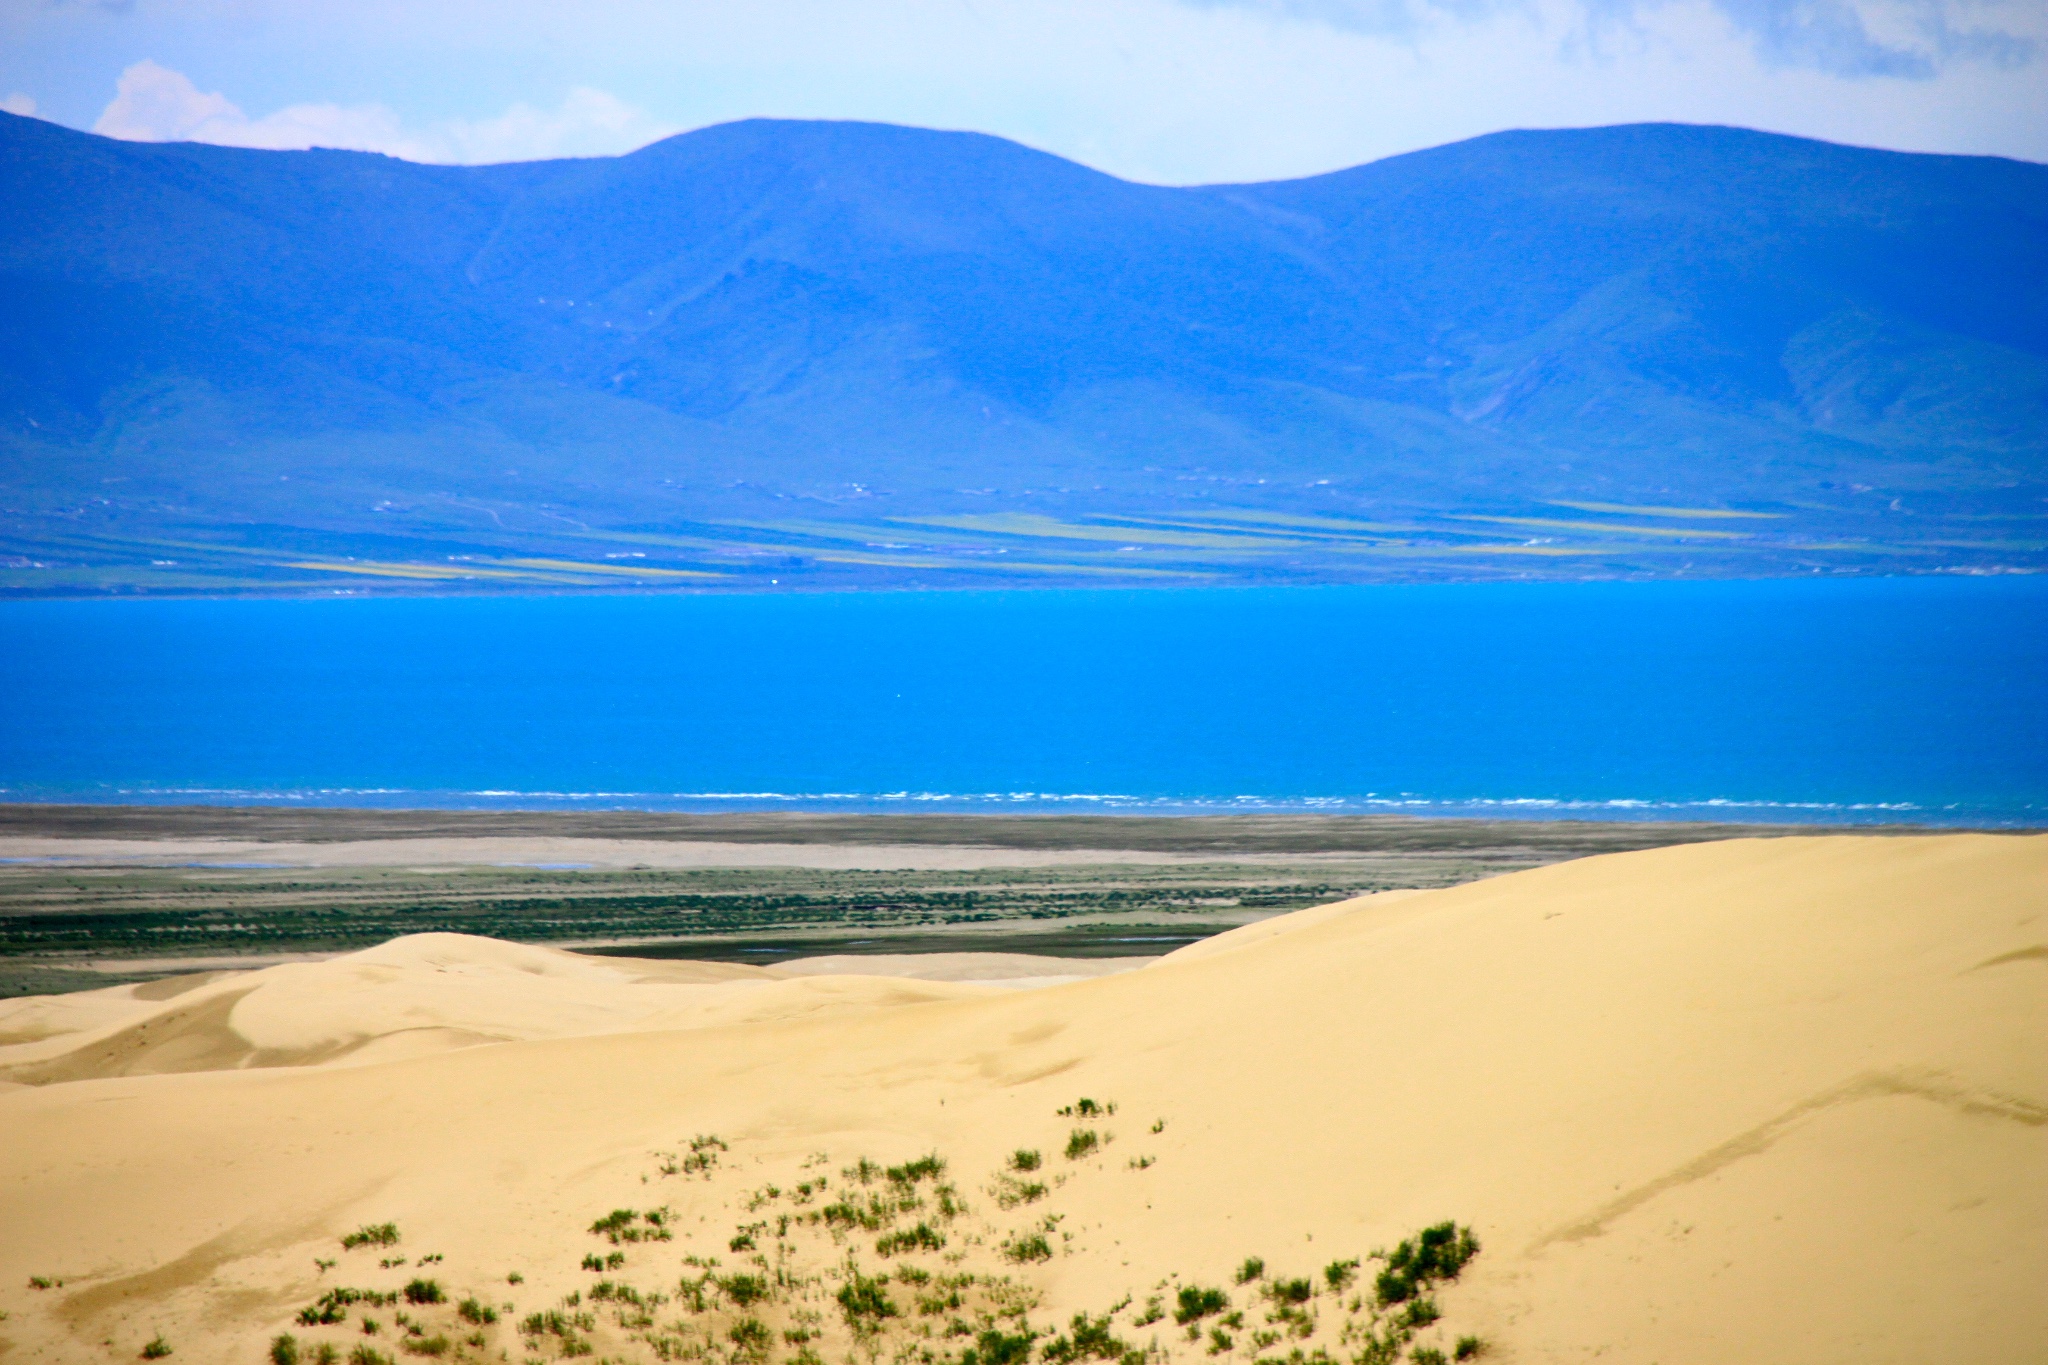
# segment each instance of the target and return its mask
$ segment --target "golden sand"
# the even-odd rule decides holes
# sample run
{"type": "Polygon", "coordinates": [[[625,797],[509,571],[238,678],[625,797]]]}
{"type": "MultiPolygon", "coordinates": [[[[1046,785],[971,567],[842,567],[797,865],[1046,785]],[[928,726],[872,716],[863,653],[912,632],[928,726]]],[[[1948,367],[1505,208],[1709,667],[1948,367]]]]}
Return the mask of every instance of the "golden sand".
{"type": "Polygon", "coordinates": [[[278,1333],[408,1358],[394,1313],[407,1313],[450,1360],[550,1359],[575,1340],[614,1360],[750,1360],[745,1320],[761,1319],[773,1361],[955,1360],[985,1324],[1065,1328],[1072,1314],[1116,1309],[1109,1332],[1154,1360],[1231,1365],[1318,1353],[1346,1365],[1400,1316],[1372,1301],[1373,1253],[1440,1219],[1470,1224],[1484,1249],[1432,1295],[1443,1321],[1415,1329],[1406,1350],[1484,1338],[1489,1359],[1509,1361],[2040,1361],[2048,1328],[2048,837],[1739,840],[1585,859],[1441,891],[1374,897],[1251,926],[1136,970],[1027,991],[996,983],[604,961],[460,936],[423,936],[325,962],[13,1004],[0,1017],[0,1181],[0,1353],[7,1362],[131,1359],[158,1333],[180,1359],[259,1362],[278,1333]],[[495,1309],[494,1323],[464,1323],[448,1305],[349,1310],[340,1324],[299,1326],[293,1316],[335,1285],[391,1291],[420,1276],[495,1309]],[[1181,1286],[1223,1288],[1240,1325],[1192,1342],[1170,1315],[1181,1286]],[[896,1193],[919,1204],[877,1230],[814,1218],[831,1201],[896,1193]],[[888,1276],[896,1319],[854,1323],[838,1298],[855,1278],[888,1276]],[[744,1308],[717,1287],[757,1255],[788,1283],[744,1308]],[[939,1153],[947,1173],[905,1187],[861,1169],[939,1153]],[[971,1279],[958,1307],[920,1312],[918,1275],[971,1279]],[[876,1241],[922,1222],[945,1246],[882,1256],[876,1241]],[[398,1247],[340,1250],[343,1232],[390,1220],[398,1247]],[[612,1209],[636,1210],[638,1241],[588,1231],[612,1209]],[[664,1300],[648,1309],[590,1295],[601,1280],[664,1300]],[[1314,1282],[1302,1306],[1260,1288],[1297,1274],[1314,1282]],[[1018,1147],[1043,1153],[1040,1175],[1001,1177],[1018,1147]],[[683,1170],[696,1136],[718,1136],[717,1164],[683,1170]],[[1356,1256],[1363,1278],[1337,1291],[1321,1268],[1356,1256]],[[520,1333],[520,1320],[552,1309],[567,1332],[520,1333]],[[1061,1151],[1077,1127],[1103,1144],[1070,1162],[1061,1151]],[[1049,1260],[1006,1258],[1030,1236],[1046,1236],[1049,1260]],[[1265,1280],[1230,1283],[1246,1256],[1264,1258],[1265,1280]],[[1061,1115],[1087,1096],[1114,1116],[1061,1115]],[[1140,1325],[1154,1296],[1170,1316],[1140,1325]],[[1045,1195],[1008,1204],[1033,1179],[1045,1195]]]}

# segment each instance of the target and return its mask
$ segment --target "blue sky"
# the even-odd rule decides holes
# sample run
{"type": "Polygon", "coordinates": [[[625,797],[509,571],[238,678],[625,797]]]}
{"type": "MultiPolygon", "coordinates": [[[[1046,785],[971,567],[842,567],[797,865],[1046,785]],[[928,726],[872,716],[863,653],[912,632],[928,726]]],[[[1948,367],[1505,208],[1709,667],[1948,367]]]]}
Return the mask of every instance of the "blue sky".
{"type": "Polygon", "coordinates": [[[118,136],[282,147],[347,145],[440,162],[622,152],[673,132],[752,115],[859,118],[997,133],[1132,179],[1171,184],[1305,175],[1507,127],[1571,126],[1649,120],[1728,123],[1896,149],[1998,154],[2048,162],[2048,0],[894,0],[720,0],[490,0],[0,0],[0,107],[118,136]]]}

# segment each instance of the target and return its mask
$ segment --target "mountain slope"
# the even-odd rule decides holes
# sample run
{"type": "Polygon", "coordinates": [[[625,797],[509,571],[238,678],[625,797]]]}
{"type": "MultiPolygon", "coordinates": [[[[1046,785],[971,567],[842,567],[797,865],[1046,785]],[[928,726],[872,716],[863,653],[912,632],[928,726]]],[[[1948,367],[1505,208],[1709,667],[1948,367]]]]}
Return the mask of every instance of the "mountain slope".
{"type": "Polygon", "coordinates": [[[261,583],[294,555],[478,565],[519,580],[519,556],[569,557],[587,581],[601,553],[724,581],[1018,572],[1339,578],[1512,571],[1629,572],[2036,565],[2048,475],[2048,167],[1869,151],[1731,129],[1657,126],[1501,134],[1292,183],[1176,189],[1134,185],[993,137],[862,124],[748,121],[675,137],[624,157],[476,168],[419,166],[366,154],[126,144],[0,115],[0,481],[15,549],[60,571],[4,570],[6,588],[95,583],[87,569],[180,546],[203,579],[239,563],[261,583]],[[1653,510],[1593,526],[1559,502],[1769,513],[1718,533],[1653,510]],[[1187,554],[1156,521],[1193,517],[1218,554],[1187,554]],[[1304,514],[1347,524],[1258,536],[1243,527],[1304,514]]]}

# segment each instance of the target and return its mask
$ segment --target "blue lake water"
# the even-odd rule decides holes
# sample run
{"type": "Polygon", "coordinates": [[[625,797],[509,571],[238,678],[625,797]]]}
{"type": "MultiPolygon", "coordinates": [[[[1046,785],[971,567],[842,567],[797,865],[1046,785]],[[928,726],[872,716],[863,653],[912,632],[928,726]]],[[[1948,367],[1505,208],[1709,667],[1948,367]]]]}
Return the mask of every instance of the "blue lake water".
{"type": "Polygon", "coordinates": [[[2048,577],[1941,578],[1120,591],[280,600],[13,602],[0,607],[0,799],[541,807],[1153,810],[1304,809],[1440,813],[2048,824],[2048,577]]]}

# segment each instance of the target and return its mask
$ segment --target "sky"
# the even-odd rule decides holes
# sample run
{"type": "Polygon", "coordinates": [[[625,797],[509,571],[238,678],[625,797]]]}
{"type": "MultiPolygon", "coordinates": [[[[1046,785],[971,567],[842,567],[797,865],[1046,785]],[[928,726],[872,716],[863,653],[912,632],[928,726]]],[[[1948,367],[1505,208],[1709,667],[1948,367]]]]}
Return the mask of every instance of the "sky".
{"type": "Polygon", "coordinates": [[[1659,120],[1732,124],[1883,148],[2048,159],[2048,0],[802,0],[0,0],[0,108],[118,137],[283,148],[342,146],[443,163],[622,153],[680,131],[743,117],[852,118],[995,133],[1133,180],[1171,184],[1273,179],[1312,174],[1511,127],[1562,127],[1659,120]]]}

